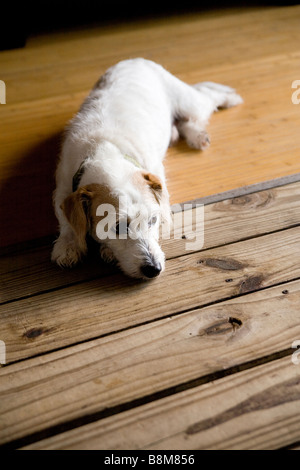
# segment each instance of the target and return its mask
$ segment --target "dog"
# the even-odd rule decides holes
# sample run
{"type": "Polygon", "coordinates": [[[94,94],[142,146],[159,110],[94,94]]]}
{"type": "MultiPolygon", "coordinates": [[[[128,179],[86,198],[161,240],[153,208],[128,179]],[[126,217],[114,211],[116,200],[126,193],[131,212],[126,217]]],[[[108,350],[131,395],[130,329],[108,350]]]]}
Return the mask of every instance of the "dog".
{"type": "Polygon", "coordinates": [[[54,192],[54,206],[59,225],[60,233],[53,247],[52,260],[62,267],[71,267],[78,263],[87,252],[87,233],[100,244],[100,255],[106,262],[115,262],[126,275],[134,278],[153,279],[163,271],[165,266],[165,256],[159,244],[160,225],[167,227],[171,224],[171,213],[163,161],[168,147],[180,137],[185,139],[190,147],[203,150],[211,143],[205,128],[212,113],[219,108],[226,108],[240,104],[243,100],[233,89],[224,85],[208,82],[189,85],[174,76],[157,63],[141,58],[122,61],[108,69],[96,84],[66,129],[56,175],[56,188],[54,192]]]}

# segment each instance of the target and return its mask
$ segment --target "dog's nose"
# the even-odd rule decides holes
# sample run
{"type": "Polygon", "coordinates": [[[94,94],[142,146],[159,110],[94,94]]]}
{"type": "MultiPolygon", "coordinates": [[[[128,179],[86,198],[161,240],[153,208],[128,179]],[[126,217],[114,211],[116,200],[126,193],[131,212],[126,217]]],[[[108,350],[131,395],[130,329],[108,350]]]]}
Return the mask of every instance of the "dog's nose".
{"type": "Polygon", "coordinates": [[[153,278],[159,275],[162,269],[161,264],[159,263],[155,264],[148,264],[144,265],[141,267],[141,271],[144,276],[148,278],[153,278]]]}

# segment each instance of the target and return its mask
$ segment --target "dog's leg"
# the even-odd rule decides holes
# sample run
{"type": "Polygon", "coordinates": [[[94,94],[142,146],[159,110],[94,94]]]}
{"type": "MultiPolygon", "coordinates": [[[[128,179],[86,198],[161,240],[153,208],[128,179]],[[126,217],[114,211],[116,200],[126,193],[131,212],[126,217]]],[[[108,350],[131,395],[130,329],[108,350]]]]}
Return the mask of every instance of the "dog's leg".
{"type": "Polygon", "coordinates": [[[202,82],[194,85],[193,86],[198,92],[203,93],[211,97],[215,104],[215,110],[219,108],[229,108],[237,105],[243,103],[243,100],[240,95],[237,94],[234,89],[228,86],[212,82],[202,82]]]}
{"type": "Polygon", "coordinates": [[[199,149],[205,149],[210,143],[209,137],[205,129],[211,114],[219,108],[227,108],[239,104],[243,102],[242,98],[231,88],[226,86],[210,82],[199,83],[192,86],[188,85],[174,77],[169,75],[168,83],[173,101],[174,110],[177,128],[180,136],[186,139],[189,146],[199,149]]]}
{"type": "Polygon", "coordinates": [[[210,142],[209,134],[207,132],[204,128],[202,122],[194,119],[182,119],[177,122],[177,127],[180,137],[184,138],[189,146],[189,147],[203,150],[209,146],[210,142]]]}
{"type": "Polygon", "coordinates": [[[56,216],[59,222],[59,226],[60,232],[59,236],[55,242],[52,252],[51,256],[51,260],[57,264],[62,267],[71,267],[77,264],[82,256],[82,251],[78,245],[77,238],[71,226],[65,216],[60,206],[66,196],[60,196],[61,191],[56,190],[54,198],[56,216]]]}
{"type": "Polygon", "coordinates": [[[71,267],[77,264],[82,256],[82,254],[77,244],[75,236],[73,230],[65,227],[61,229],[60,234],[55,243],[52,251],[51,260],[57,264],[62,267],[71,267]]]}

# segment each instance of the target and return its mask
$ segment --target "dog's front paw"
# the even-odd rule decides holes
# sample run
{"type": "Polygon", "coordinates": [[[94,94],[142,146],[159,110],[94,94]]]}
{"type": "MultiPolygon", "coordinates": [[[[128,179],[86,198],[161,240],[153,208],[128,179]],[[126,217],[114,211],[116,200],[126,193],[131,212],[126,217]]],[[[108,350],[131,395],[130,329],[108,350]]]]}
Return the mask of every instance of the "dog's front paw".
{"type": "Polygon", "coordinates": [[[82,254],[75,242],[66,237],[60,237],[56,241],[52,252],[51,259],[52,261],[57,263],[60,267],[72,267],[76,265],[80,261],[82,254]]]}

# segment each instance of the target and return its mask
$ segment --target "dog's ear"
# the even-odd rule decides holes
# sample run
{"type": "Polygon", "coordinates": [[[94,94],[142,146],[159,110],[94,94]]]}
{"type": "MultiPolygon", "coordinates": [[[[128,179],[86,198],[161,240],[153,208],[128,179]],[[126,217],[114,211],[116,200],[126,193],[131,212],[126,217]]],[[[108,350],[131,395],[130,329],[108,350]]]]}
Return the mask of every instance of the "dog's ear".
{"type": "Polygon", "coordinates": [[[85,187],[81,187],[75,192],[74,192],[65,199],[61,206],[61,208],[74,231],[76,235],[79,249],[84,255],[87,251],[86,236],[88,229],[88,222],[87,215],[88,209],[93,193],[89,189],[85,187]]]}
{"type": "Polygon", "coordinates": [[[167,189],[163,184],[161,180],[158,176],[154,175],[151,173],[147,173],[143,172],[142,175],[144,179],[152,191],[154,195],[156,200],[160,205],[161,220],[167,225],[165,226],[170,226],[171,222],[171,214],[169,202],[169,195],[167,189]]]}
{"type": "Polygon", "coordinates": [[[144,179],[152,191],[158,203],[160,203],[163,187],[162,188],[162,183],[159,177],[150,173],[142,173],[142,175],[144,179]]]}

